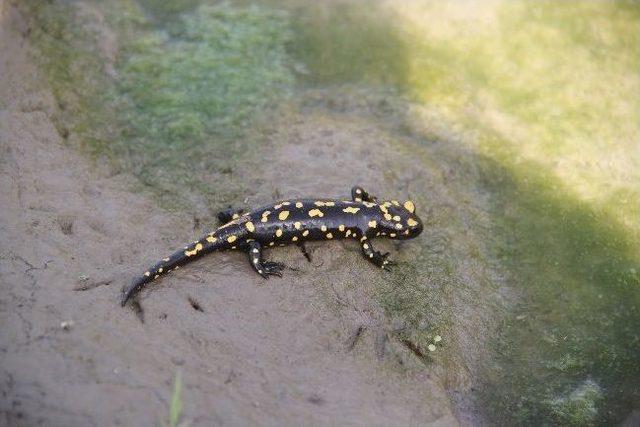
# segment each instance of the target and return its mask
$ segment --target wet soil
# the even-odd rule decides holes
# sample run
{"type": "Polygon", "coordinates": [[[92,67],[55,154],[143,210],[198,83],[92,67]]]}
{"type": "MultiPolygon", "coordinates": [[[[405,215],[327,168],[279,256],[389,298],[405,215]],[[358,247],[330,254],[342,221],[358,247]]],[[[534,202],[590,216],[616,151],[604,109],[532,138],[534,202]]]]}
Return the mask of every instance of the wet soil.
{"type": "MultiPolygon", "coordinates": [[[[211,226],[194,222],[194,213],[165,212],[152,197],[132,190],[135,179],[123,172],[115,175],[70,149],[51,120],[59,107],[29,57],[28,32],[16,12],[5,3],[0,3],[0,102],[0,209],[0,425],[157,425],[168,416],[172,380],[178,370],[182,373],[184,416],[192,425],[295,425],[306,424],[375,425],[458,425],[443,379],[397,340],[385,338],[387,324],[375,299],[368,294],[367,284],[381,273],[362,262],[357,248],[335,242],[311,247],[313,263],[307,263],[297,249],[287,248],[269,254],[293,267],[282,279],[263,281],[251,271],[243,254],[218,254],[199,261],[154,285],[140,296],[140,310],[119,307],[120,288],[150,263],[211,226]]],[[[277,162],[250,205],[269,200],[275,192],[287,197],[316,194],[346,196],[350,184],[362,181],[386,190],[375,152],[364,148],[372,130],[353,123],[332,131],[319,117],[292,128],[273,153],[273,158],[296,158],[296,163],[277,162]],[[300,159],[315,166],[302,175],[300,159]],[[337,149],[348,138],[348,149],[337,149]]]]}

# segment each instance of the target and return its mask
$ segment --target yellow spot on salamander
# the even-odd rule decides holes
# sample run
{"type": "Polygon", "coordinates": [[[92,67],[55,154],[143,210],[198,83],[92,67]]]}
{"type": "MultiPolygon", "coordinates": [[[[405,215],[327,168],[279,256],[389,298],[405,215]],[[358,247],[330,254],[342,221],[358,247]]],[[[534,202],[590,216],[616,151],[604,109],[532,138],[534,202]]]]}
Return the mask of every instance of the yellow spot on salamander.
{"type": "Polygon", "coordinates": [[[149,277],[150,276],[150,272],[148,271],[147,270],[144,274],[144,276],[149,277]]]}
{"type": "Polygon", "coordinates": [[[274,242],[270,242],[269,245],[270,246],[274,246],[274,242]]]}
{"type": "Polygon", "coordinates": [[[295,229],[300,230],[301,228],[301,223],[300,221],[296,221],[295,223],[294,221],[294,225],[295,229]]]}
{"type": "Polygon", "coordinates": [[[239,218],[240,215],[238,213],[234,213],[232,216],[232,219],[236,219],[239,218]]]}
{"type": "Polygon", "coordinates": [[[207,236],[206,238],[207,242],[212,243],[216,241],[218,239],[215,237],[211,236],[207,236]]]}
{"type": "Polygon", "coordinates": [[[395,225],[396,229],[402,229],[402,227],[403,227],[401,223],[396,223],[395,225]]]}
{"type": "Polygon", "coordinates": [[[160,267],[157,272],[160,273],[164,272],[163,271],[163,268],[161,267],[160,267]]]}
{"type": "Polygon", "coordinates": [[[255,231],[255,227],[253,223],[251,221],[247,221],[249,222],[245,223],[245,226],[249,232],[253,232],[255,231]]]}
{"type": "Polygon", "coordinates": [[[279,220],[284,221],[289,215],[289,211],[283,210],[285,211],[280,212],[278,216],[279,220]]]}
{"type": "Polygon", "coordinates": [[[157,279],[159,276],[157,273],[154,277],[154,279],[157,279]]]}
{"type": "Polygon", "coordinates": [[[368,226],[372,228],[376,228],[377,226],[377,221],[373,220],[368,222],[368,226]]]}
{"type": "Polygon", "coordinates": [[[400,206],[398,201],[396,200],[392,200],[391,203],[396,206],[400,206]]]}
{"type": "Polygon", "coordinates": [[[349,237],[351,233],[351,230],[347,230],[345,236],[345,237],[349,237]]]}
{"type": "Polygon", "coordinates": [[[393,238],[396,237],[396,233],[390,233],[389,236],[393,238]]]}
{"type": "Polygon", "coordinates": [[[233,235],[232,235],[228,237],[227,240],[230,243],[232,243],[237,240],[237,236],[233,235]]]}
{"type": "Polygon", "coordinates": [[[282,204],[283,206],[287,206],[290,205],[290,202],[283,202],[282,204]]]}
{"type": "Polygon", "coordinates": [[[171,259],[168,258],[163,258],[163,262],[167,262],[171,259]]]}
{"type": "Polygon", "coordinates": [[[363,202],[363,204],[367,207],[371,208],[371,207],[375,206],[375,203],[367,202],[363,202]]]}
{"type": "Polygon", "coordinates": [[[297,207],[295,208],[301,208],[303,207],[303,203],[301,202],[296,202],[295,206],[297,207]]]}
{"type": "Polygon", "coordinates": [[[326,225],[322,225],[321,227],[321,231],[326,232],[327,230],[327,229],[326,225]]]}
{"type": "Polygon", "coordinates": [[[276,237],[281,237],[283,233],[282,229],[277,229],[275,233],[276,237]]]}
{"type": "Polygon", "coordinates": [[[333,237],[332,233],[327,233],[326,237],[328,238],[326,239],[332,239],[333,237]]]}
{"type": "Polygon", "coordinates": [[[400,221],[401,219],[401,217],[397,215],[396,214],[393,218],[394,221],[400,221]]]}
{"type": "Polygon", "coordinates": [[[339,230],[339,231],[343,232],[345,230],[345,226],[344,224],[340,224],[338,228],[339,230]]]}
{"type": "Polygon", "coordinates": [[[414,218],[410,218],[407,220],[407,224],[410,226],[414,226],[418,225],[418,222],[413,219],[414,218]]]}
{"type": "Polygon", "coordinates": [[[313,209],[308,212],[308,213],[310,217],[318,216],[319,217],[323,217],[324,215],[324,213],[319,209],[313,209]]]}
{"type": "Polygon", "coordinates": [[[202,250],[203,246],[201,243],[197,243],[193,250],[189,251],[190,250],[187,250],[183,253],[187,256],[191,256],[196,255],[198,251],[202,250]]]}
{"type": "Polygon", "coordinates": [[[295,235],[292,239],[292,241],[297,241],[298,239],[297,235],[296,237],[295,235]]]}
{"type": "Polygon", "coordinates": [[[274,210],[275,208],[276,210],[281,208],[283,206],[282,204],[278,204],[274,206],[274,210]]]}
{"type": "Polygon", "coordinates": [[[356,213],[361,209],[359,208],[352,207],[348,207],[343,209],[344,212],[349,213],[355,214],[356,213]]]}
{"type": "Polygon", "coordinates": [[[268,216],[271,212],[267,210],[262,213],[261,222],[265,223],[266,222],[268,221],[268,216]]]}
{"type": "Polygon", "coordinates": [[[309,230],[304,230],[306,231],[303,231],[302,235],[306,237],[309,233],[309,230]]]}
{"type": "Polygon", "coordinates": [[[415,206],[413,202],[409,200],[407,200],[403,205],[405,209],[412,213],[416,212],[415,211],[415,206]]]}
{"type": "Polygon", "coordinates": [[[389,213],[385,213],[384,216],[385,219],[389,221],[393,218],[392,217],[389,213]]]}

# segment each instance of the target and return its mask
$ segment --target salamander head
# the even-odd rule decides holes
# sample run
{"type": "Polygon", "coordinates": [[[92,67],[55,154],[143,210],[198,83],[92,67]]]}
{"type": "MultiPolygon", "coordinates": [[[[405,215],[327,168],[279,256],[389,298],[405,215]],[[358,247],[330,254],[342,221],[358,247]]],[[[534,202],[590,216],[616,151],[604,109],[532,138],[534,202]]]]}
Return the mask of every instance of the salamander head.
{"type": "Polygon", "coordinates": [[[413,202],[408,200],[403,203],[394,200],[381,202],[379,205],[383,218],[381,221],[380,227],[388,237],[395,239],[408,239],[417,237],[422,232],[423,228],[422,222],[415,212],[415,206],[413,202]]]}

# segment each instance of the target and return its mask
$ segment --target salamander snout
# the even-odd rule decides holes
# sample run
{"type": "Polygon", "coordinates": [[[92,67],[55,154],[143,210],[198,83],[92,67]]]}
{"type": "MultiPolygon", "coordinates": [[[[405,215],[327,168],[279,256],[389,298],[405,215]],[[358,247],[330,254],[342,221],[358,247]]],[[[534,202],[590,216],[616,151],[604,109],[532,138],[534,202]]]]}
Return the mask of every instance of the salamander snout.
{"type": "Polygon", "coordinates": [[[420,218],[416,215],[415,210],[415,206],[413,202],[408,200],[403,203],[403,207],[408,215],[406,221],[408,233],[404,234],[406,238],[413,238],[418,236],[423,230],[423,224],[420,218]]]}
{"type": "Polygon", "coordinates": [[[415,212],[416,210],[414,203],[408,200],[401,204],[395,200],[382,203],[380,207],[383,213],[383,218],[382,225],[385,230],[387,236],[394,239],[408,239],[416,237],[423,231],[423,226],[422,222],[415,212]]]}

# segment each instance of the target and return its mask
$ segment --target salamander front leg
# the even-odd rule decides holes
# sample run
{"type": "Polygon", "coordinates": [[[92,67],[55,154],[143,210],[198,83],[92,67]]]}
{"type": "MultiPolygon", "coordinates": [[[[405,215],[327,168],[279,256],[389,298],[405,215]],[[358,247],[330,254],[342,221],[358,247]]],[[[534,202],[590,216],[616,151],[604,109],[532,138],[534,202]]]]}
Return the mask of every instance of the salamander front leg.
{"type": "Polygon", "coordinates": [[[256,272],[266,279],[268,279],[270,275],[282,276],[282,270],[286,267],[282,263],[266,261],[262,259],[262,248],[259,242],[253,241],[247,244],[249,261],[256,272]]]}
{"type": "Polygon", "coordinates": [[[370,202],[377,203],[378,200],[377,197],[371,195],[367,192],[360,186],[354,186],[351,191],[352,200],[356,202],[370,202]]]}
{"type": "Polygon", "coordinates": [[[373,263],[375,265],[387,271],[391,271],[391,266],[396,264],[394,262],[387,259],[389,255],[389,252],[383,254],[380,252],[375,250],[369,240],[362,240],[361,243],[362,252],[366,259],[373,263]]]}
{"type": "Polygon", "coordinates": [[[229,208],[229,209],[222,211],[217,214],[217,217],[221,224],[225,224],[241,216],[244,212],[244,210],[240,209],[229,208]]]}

